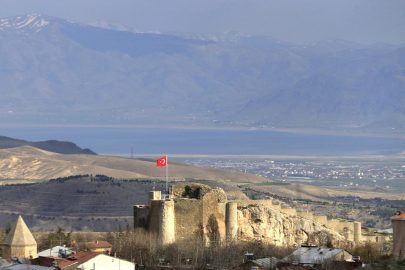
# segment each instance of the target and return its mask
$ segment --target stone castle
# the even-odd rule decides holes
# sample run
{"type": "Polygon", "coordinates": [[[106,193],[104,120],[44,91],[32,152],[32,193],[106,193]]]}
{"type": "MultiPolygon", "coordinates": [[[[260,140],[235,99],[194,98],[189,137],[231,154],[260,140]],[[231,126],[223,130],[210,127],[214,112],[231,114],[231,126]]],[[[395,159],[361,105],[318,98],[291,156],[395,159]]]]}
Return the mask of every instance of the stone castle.
{"type": "MultiPolygon", "coordinates": [[[[169,244],[177,240],[195,236],[197,234],[203,235],[207,241],[225,241],[259,239],[272,242],[277,245],[298,245],[318,240],[313,238],[321,238],[321,232],[331,235],[335,245],[353,245],[365,240],[380,241],[374,237],[361,236],[361,222],[351,222],[335,219],[329,219],[325,216],[319,216],[304,212],[298,212],[292,208],[284,209],[279,205],[273,205],[272,200],[228,200],[225,192],[220,188],[213,188],[209,186],[200,184],[172,185],[168,195],[164,195],[159,191],[150,191],[148,205],[134,205],[134,228],[142,227],[153,233],[156,233],[161,244],[169,244]]],[[[384,242],[387,239],[379,239],[384,242]]]]}

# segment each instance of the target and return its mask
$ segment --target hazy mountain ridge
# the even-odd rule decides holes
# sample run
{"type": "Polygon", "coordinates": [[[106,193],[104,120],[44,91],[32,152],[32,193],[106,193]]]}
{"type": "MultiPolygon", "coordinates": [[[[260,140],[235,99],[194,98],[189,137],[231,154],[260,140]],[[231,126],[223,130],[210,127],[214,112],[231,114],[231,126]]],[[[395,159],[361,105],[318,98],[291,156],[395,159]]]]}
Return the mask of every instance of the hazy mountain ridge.
{"type": "Polygon", "coordinates": [[[56,153],[65,154],[81,154],[96,155],[96,153],[91,150],[87,148],[83,149],[79,147],[74,143],[54,140],[50,140],[38,142],[30,142],[23,140],[15,139],[3,136],[0,136],[0,149],[4,149],[25,146],[30,146],[38,148],[44,150],[56,153]]]}
{"type": "Polygon", "coordinates": [[[268,37],[254,37],[232,32],[228,32],[215,38],[184,38],[172,35],[143,33],[110,30],[40,15],[28,15],[0,20],[0,79],[3,83],[0,92],[2,96],[0,115],[4,122],[78,123],[121,124],[138,124],[221,125],[333,127],[364,126],[389,121],[401,129],[404,125],[405,48],[381,44],[368,46],[337,40],[330,40],[305,46],[285,43],[268,37]]]}

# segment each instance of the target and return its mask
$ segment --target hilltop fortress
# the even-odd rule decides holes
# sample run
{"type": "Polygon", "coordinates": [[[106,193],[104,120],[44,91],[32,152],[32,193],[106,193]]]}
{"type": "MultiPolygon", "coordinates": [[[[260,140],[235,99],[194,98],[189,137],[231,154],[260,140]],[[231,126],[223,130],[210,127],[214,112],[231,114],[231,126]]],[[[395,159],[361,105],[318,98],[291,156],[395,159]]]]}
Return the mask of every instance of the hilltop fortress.
{"type": "Polygon", "coordinates": [[[207,241],[226,241],[259,239],[281,245],[319,244],[325,241],[325,236],[334,246],[345,245],[353,245],[365,240],[378,241],[385,241],[386,239],[379,239],[362,236],[360,222],[351,222],[334,219],[329,219],[325,216],[319,216],[304,212],[297,212],[292,208],[284,209],[279,205],[273,205],[272,200],[228,200],[225,192],[220,188],[213,188],[209,186],[200,184],[183,184],[172,186],[168,195],[163,194],[159,191],[150,191],[148,205],[134,205],[134,228],[142,227],[153,233],[157,233],[160,244],[169,244],[177,240],[190,238],[200,234],[207,241]]]}

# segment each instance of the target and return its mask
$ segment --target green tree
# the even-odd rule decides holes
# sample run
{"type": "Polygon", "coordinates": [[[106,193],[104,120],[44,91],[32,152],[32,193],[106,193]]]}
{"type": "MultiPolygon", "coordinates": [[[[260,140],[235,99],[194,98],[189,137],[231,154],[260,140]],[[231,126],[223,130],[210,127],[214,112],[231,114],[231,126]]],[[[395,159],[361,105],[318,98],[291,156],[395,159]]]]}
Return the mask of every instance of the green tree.
{"type": "Polygon", "coordinates": [[[119,236],[121,236],[123,232],[123,230],[121,225],[120,223],[118,228],[119,236]]]}
{"type": "Polygon", "coordinates": [[[359,255],[361,258],[363,262],[368,263],[379,261],[381,256],[379,247],[377,243],[373,243],[369,241],[359,245],[358,244],[354,250],[354,254],[359,255]]]}
{"type": "Polygon", "coordinates": [[[71,242],[71,233],[73,232],[65,233],[64,230],[59,225],[55,233],[49,233],[48,235],[48,239],[50,242],[51,246],[60,245],[64,245],[69,246],[71,242]]]}
{"type": "Polygon", "coordinates": [[[208,232],[208,236],[211,243],[213,243],[218,244],[218,240],[219,242],[220,240],[219,226],[216,217],[212,214],[211,214],[208,220],[206,227],[208,232]]]}
{"type": "Polygon", "coordinates": [[[10,222],[8,222],[5,229],[5,233],[8,234],[9,234],[9,233],[11,230],[12,229],[11,226],[10,222]]]}

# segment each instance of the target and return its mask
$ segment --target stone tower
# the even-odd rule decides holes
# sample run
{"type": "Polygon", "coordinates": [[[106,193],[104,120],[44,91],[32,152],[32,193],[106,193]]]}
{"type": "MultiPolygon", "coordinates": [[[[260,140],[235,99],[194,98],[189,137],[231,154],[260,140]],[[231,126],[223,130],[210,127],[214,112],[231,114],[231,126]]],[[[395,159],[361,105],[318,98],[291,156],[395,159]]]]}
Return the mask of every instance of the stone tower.
{"type": "Polygon", "coordinates": [[[174,206],[174,202],[171,200],[160,200],[162,201],[158,201],[159,205],[159,229],[158,236],[159,242],[163,245],[167,245],[173,243],[175,240],[175,221],[174,206]]]}
{"type": "Polygon", "coordinates": [[[29,257],[35,258],[37,255],[37,243],[34,238],[21,216],[19,216],[5,240],[2,246],[3,258],[17,257],[18,258],[31,258],[29,257]]]}
{"type": "Polygon", "coordinates": [[[237,234],[238,225],[237,224],[237,203],[235,202],[228,202],[226,205],[226,220],[225,218],[226,226],[226,240],[229,241],[236,240],[237,234]]]}
{"type": "Polygon", "coordinates": [[[405,215],[404,211],[399,211],[399,215],[395,215],[391,217],[391,219],[393,226],[393,256],[396,257],[405,256],[405,215]]]}
{"type": "Polygon", "coordinates": [[[354,222],[353,226],[354,228],[354,242],[357,244],[361,242],[362,240],[361,227],[361,223],[359,222],[354,222]]]}

